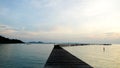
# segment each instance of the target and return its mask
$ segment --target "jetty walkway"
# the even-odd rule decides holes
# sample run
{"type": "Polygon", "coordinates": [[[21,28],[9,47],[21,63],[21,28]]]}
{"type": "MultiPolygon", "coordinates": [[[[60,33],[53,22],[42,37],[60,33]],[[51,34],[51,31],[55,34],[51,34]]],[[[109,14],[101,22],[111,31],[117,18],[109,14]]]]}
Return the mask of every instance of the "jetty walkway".
{"type": "Polygon", "coordinates": [[[55,45],[46,63],[44,67],[45,68],[94,68],[83,61],[79,59],[65,50],[59,45],[55,45]]]}

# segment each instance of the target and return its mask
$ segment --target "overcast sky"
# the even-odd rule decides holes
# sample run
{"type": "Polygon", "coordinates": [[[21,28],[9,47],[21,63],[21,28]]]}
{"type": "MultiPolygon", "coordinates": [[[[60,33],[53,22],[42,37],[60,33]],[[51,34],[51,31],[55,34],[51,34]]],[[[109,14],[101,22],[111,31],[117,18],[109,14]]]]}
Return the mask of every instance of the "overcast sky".
{"type": "Polygon", "coordinates": [[[103,42],[110,43],[120,43],[120,0],[0,0],[0,35],[7,37],[20,39],[24,41],[32,41],[36,40],[36,41],[40,40],[41,41],[66,42],[81,42],[100,43],[105,43],[103,42]]]}

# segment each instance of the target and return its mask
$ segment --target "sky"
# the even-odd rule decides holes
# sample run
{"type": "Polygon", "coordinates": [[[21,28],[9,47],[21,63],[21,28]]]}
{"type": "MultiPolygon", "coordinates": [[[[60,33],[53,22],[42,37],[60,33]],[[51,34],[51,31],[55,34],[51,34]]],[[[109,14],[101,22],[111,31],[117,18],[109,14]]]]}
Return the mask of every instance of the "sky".
{"type": "Polygon", "coordinates": [[[120,43],[120,0],[0,0],[0,35],[11,38],[16,38],[25,41],[38,41],[57,42],[71,42],[90,43],[120,43]]]}

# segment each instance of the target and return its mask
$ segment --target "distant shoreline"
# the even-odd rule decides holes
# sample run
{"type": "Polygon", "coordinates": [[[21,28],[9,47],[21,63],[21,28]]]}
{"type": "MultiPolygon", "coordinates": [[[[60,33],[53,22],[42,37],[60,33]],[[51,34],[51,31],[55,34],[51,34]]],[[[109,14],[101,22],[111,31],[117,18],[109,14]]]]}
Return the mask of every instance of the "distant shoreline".
{"type": "Polygon", "coordinates": [[[93,45],[113,45],[111,44],[56,44],[54,45],[66,46],[80,46],[93,45]]]}

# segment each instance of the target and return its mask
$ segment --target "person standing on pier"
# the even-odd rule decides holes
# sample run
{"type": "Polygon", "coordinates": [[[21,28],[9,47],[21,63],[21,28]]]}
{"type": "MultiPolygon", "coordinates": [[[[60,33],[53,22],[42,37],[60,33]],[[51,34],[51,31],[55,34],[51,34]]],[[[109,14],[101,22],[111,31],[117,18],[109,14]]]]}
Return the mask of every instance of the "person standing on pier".
{"type": "Polygon", "coordinates": [[[105,52],[105,47],[103,47],[103,52],[105,52]]]}

